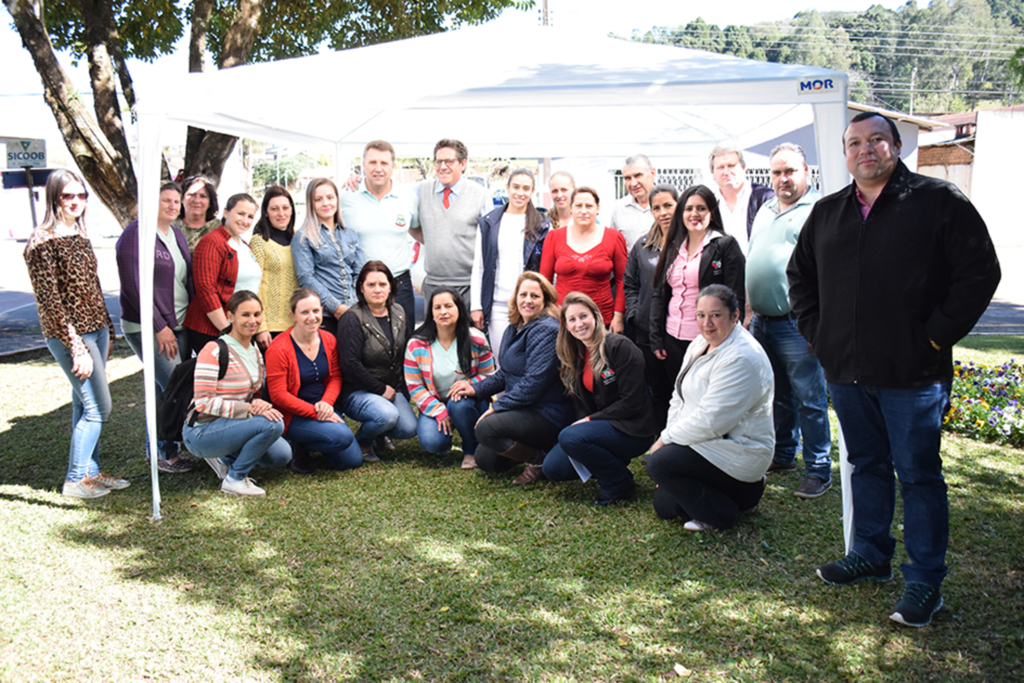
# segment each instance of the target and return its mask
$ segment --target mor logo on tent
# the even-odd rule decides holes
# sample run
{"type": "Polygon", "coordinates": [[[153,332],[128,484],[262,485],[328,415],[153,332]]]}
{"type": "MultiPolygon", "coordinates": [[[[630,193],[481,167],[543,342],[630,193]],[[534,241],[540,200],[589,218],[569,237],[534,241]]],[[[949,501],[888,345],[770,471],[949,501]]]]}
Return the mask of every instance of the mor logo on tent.
{"type": "Polygon", "coordinates": [[[798,94],[814,94],[826,92],[833,92],[837,90],[837,86],[832,78],[818,78],[814,79],[802,79],[798,81],[798,94]]]}

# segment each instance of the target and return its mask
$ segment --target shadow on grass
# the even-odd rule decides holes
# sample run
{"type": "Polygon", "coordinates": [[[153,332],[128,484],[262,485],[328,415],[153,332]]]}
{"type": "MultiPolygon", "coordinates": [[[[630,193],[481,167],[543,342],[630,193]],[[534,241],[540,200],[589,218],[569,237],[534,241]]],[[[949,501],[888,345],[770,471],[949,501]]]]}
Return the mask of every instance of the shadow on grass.
{"type": "MultiPolygon", "coordinates": [[[[901,588],[900,582],[840,589],[823,586],[812,569],[842,552],[839,490],[813,502],[792,497],[799,476],[773,476],[759,511],[729,533],[693,534],[656,519],[650,507],[651,483],[636,460],[633,467],[642,491],[639,501],[603,510],[591,507],[592,485],[544,483],[523,491],[508,484],[515,472],[493,476],[459,470],[457,456],[432,456],[403,443],[379,465],[303,478],[258,469],[254,474],[269,491],[265,499],[241,500],[219,495],[211,470],[162,477],[165,522],[148,523],[149,489],[143,458],[139,377],[114,382],[115,415],[102,440],[110,471],[131,476],[134,486],[98,501],[91,522],[61,530],[66,542],[115,552],[124,580],[179,589],[181,600],[208,604],[241,620],[237,636],[252,654],[248,665],[280,680],[389,681],[655,680],[678,662],[708,678],[737,680],[952,679],[1012,680],[1021,678],[1021,572],[1020,454],[984,445],[982,453],[958,440],[947,458],[954,525],[946,608],[931,629],[910,632],[889,626],[886,617],[901,588]],[[1008,453],[1014,457],[1010,465],[989,464],[1008,453]]],[[[50,490],[64,476],[70,406],[42,416],[17,419],[0,437],[0,482],[50,490]],[[28,449],[15,459],[11,447],[28,449]]]]}
{"type": "Polygon", "coordinates": [[[1024,336],[1016,335],[969,335],[958,342],[956,346],[978,351],[994,352],[1017,358],[1024,356],[1024,336]]]}

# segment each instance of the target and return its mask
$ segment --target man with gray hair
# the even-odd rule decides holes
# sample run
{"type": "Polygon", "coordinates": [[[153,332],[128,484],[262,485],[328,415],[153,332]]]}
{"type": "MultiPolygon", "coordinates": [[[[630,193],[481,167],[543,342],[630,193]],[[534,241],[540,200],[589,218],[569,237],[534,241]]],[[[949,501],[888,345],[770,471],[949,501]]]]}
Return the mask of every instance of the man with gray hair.
{"type": "Polygon", "coordinates": [[[642,154],[636,154],[627,158],[624,163],[622,174],[628,194],[616,202],[613,208],[609,225],[623,234],[628,252],[636,241],[647,234],[653,224],[653,220],[649,203],[649,194],[655,183],[656,171],[648,157],[642,154]]]}
{"type": "Polygon", "coordinates": [[[754,220],[746,264],[747,301],[753,312],[750,330],[769,356],[775,377],[775,390],[773,408],[776,437],[774,456],[768,472],[784,472],[796,469],[795,457],[802,435],[805,476],[794,493],[798,498],[811,499],[821,496],[831,487],[831,440],[825,379],[821,365],[810,352],[806,341],[797,328],[796,319],[791,310],[786,269],[805,221],[820,194],[808,184],[808,170],[803,149],[794,143],[783,143],[773,149],[770,156],[771,178],[775,196],[762,205],[754,220]]]}
{"type": "Polygon", "coordinates": [[[746,175],[746,167],[742,149],[732,143],[715,146],[709,156],[709,165],[716,185],[714,191],[719,203],[719,209],[724,225],[726,233],[734,237],[746,254],[754,219],[760,207],[772,197],[774,192],[769,188],[750,181],[746,175]]]}

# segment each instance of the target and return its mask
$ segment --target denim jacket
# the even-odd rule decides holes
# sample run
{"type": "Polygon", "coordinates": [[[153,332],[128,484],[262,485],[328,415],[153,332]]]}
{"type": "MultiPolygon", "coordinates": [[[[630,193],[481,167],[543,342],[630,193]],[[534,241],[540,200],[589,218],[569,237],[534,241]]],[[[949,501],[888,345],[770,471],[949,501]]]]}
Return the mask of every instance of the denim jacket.
{"type": "Polygon", "coordinates": [[[301,232],[291,242],[292,257],[299,285],[311,287],[320,296],[325,314],[332,314],[339,305],[352,306],[357,302],[355,282],[365,260],[356,231],[336,225],[332,232],[321,223],[320,228],[321,245],[317,250],[301,232]]]}

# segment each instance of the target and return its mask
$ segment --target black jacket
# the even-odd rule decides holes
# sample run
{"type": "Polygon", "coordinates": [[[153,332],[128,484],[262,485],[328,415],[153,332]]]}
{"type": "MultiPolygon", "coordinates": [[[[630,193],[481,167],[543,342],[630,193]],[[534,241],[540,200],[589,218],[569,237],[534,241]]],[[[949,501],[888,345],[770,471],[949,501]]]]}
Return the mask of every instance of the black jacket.
{"type": "Polygon", "coordinates": [[[660,432],[661,426],[657,424],[650,395],[645,382],[645,365],[643,356],[639,348],[625,336],[609,333],[605,339],[605,352],[609,366],[598,375],[594,375],[593,392],[589,392],[582,384],[582,367],[577,368],[579,380],[573,402],[577,420],[590,415],[591,420],[608,420],[619,431],[632,436],[653,438],[660,432]]]}
{"type": "Polygon", "coordinates": [[[394,303],[389,310],[391,321],[392,342],[388,341],[378,322],[363,304],[355,304],[339,319],[337,328],[338,356],[343,379],[340,398],[344,399],[357,390],[362,390],[382,396],[388,385],[408,398],[409,394],[404,379],[404,358],[406,342],[405,316],[402,307],[394,303]]]}
{"type": "Polygon", "coordinates": [[[653,247],[643,247],[648,237],[643,235],[633,246],[629,254],[626,270],[623,277],[623,283],[626,300],[626,321],[632,324],[636,331],[638,342],[646,344],[649,336],[651,300],[654,288],[654,275],[660,250],[653,247]]]}
{"type": "Polygon", "coordinates": [[[984,222],[969,200],[953,184],[910,172],[901,161],[864,220],[853,184],[818,201],[808,217],[787,268],[790,299],[800,332],[810,342],[829,382],[896,388],[912,388],[952,380],[952,346],[968,333],[984,312],[1000,279],[999,262],[984,222]],[[929,341],[940,345],[936,351],[929,341]]]}
{"type": "MultiPolygon", "coordinates": [[[[704,247],[700,263],[698,285],[700,289],[713,284],[723,284],[731,288],[737,297],[741,316],[745,310],[745,258],[737,241],[732,236],[719,234],[704,247]]],[[[668,262],[659,283],[656,283],[652,294],[650,322],[650,346],[652,350],[665,350],[664,338],[666,333],[667,309],[672,297],[672,289],[666,279],[672,264],[668,262]]]]}
{"type": "Polygon", "coordinates": [[[746,218],[746,225],[748,241],[751,234],[754,220],[761,206],[774,197],[775,194],[772,188],[751,182],[751,195],[748,202],[746,218]]]}
{"type": "MultiPolygon", "coordinates": [[[[498,259],[498,236],[502,217],[509,206],[506,204],[479,218],[478,225],[480,232],[482,261],[483,265],[480,294],[485,328],[489,326],[493,304],[495,281],[498,259]]],[[[523,245],[523,259],[524,271],[539,271],[544,240],[551,227],[551,219],[545,215],[534,240],[524,236],[523,245]]],[[[467,308],[472,304],[467,300],[467,308]]],[[[502,340],[491,340],[498,343],[502,340]]]]}

